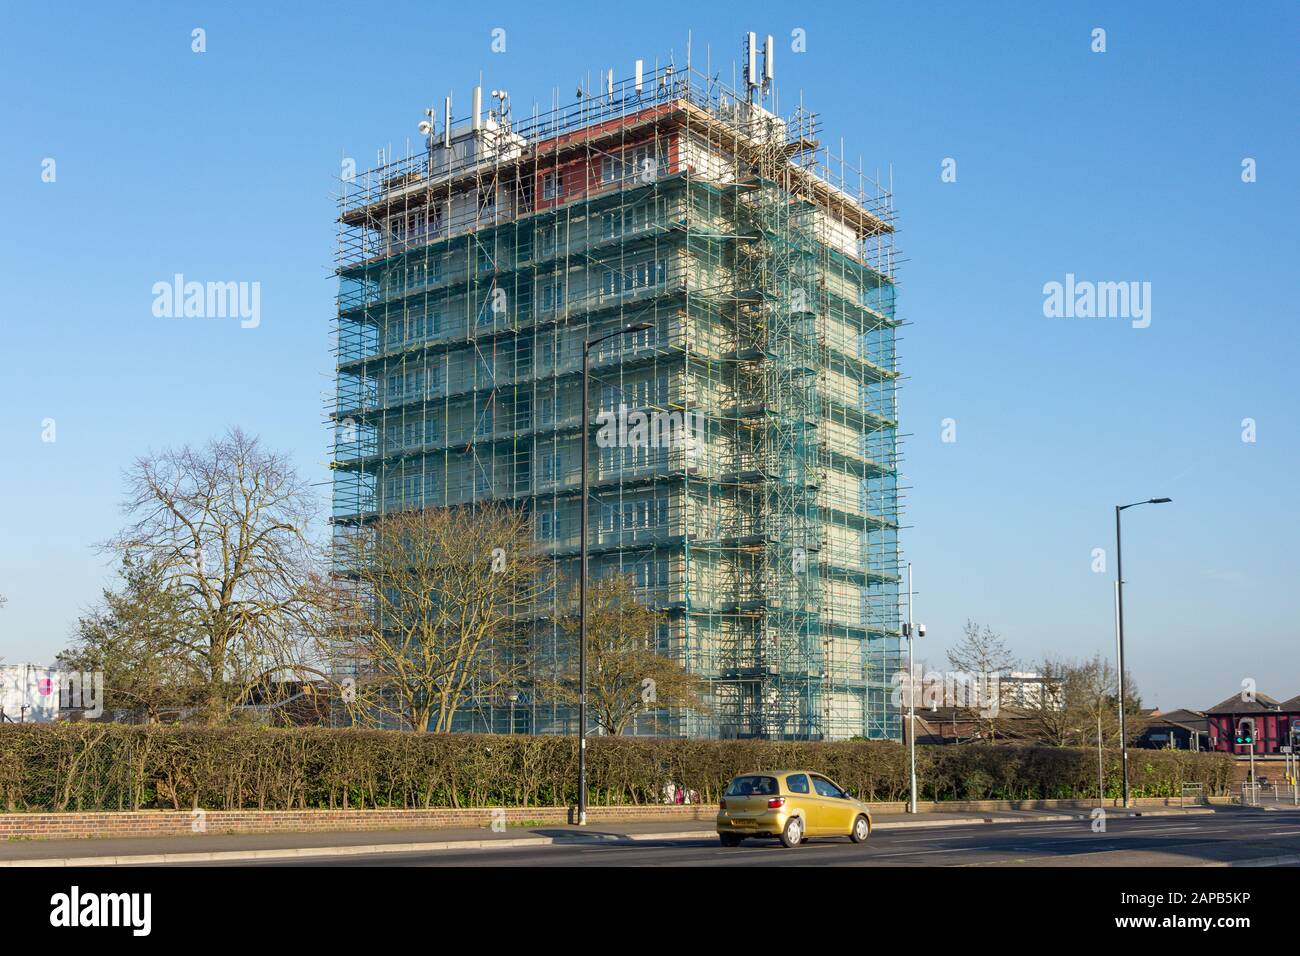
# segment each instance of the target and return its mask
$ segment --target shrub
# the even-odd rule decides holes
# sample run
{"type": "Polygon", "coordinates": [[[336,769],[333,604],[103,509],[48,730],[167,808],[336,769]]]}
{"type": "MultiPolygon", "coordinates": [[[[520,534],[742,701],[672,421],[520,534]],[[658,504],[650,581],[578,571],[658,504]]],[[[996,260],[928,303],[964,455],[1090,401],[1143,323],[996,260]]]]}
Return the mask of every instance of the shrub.
{"type": "MultiPolygon", "coordinates": [[[[577,748],[573,737],[411,733],[328,728],[168,727],[83,723],[0,727],[0,799],[6,811],[176,809],[414,808],[565,805],[576,802],[577,748]]],[[[704,802],[716,802],[730,777],[749,770],[800,767],[822,772],[867,800],[896,801],[907,797],[907,751],[895,742],[875,741],[839,743],[613,737],[592,738],[588,752],[589,800],[596,805],[656,804],[669,783],[697,791],[704,802]]],[[[969,745],[918,748],[917,761],[923,799],[1037,799],[1096,795],[1097,766],[1095,750],[1032,746],[969,745]]],[[[1208,795],[1228,793],[1233,770],[1230,756],[1144,750],[1132,783],[1134,796],[1177,795],[1183,782],[1200,782],[1208,795]]],[[[1106,791],[1118,788],[1118,754],[1109,754],[1106,791]]]]}

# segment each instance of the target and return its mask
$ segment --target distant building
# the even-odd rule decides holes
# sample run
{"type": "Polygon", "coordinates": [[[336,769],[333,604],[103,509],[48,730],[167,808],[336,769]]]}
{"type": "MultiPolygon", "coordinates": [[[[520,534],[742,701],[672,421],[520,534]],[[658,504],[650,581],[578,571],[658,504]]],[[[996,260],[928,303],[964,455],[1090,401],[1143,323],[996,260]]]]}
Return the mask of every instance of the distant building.
{"type": "Polygon", "coordinates": [[[999,678],[999,695],[1001,707],[1032,709],[1061,710],[1063,705],[1061,688],[1058,681],[1047,678],[1040,673],[1014,671],[999,678]]]}
{"type": "MultiPolygon", "coordinates": [[[[939,745],[994,741],[1034,741],[1041,731],[1032,711],[1011,707],[1000,707],[996,716],[983,717],[979,708],[965,708],[946,706],[934,708],[917,708],[915,713],[917,745],[939,745]]],[[[908,718],[904,710],[903,719],[904,740],[906,740],[908,718]]]]}
{"type": "Polygon", "coordinates": [[[1147,717],[1145,726],[1135,746],[1157,749],[1169,748],[1196,751],[1210,750],[1210,724],[1204,712],[1185,709],[1179,709],[1166,713],[1155,710],[1147,717]]]}
{"type": "Polygon", "coordinates": [[[1248,717],[1254,719],[1254,753],[1258,755],[1277,754],[1282,753],[1281,747],[1291,745],[1292,727],[1300,727],[1300,694],[1282,703],[1265,694],[1257,693],[1252,700],[1244,701],[1240,694],[1228,698],[1205,712],[1209,726],[1210,749],[1240,755],[1250,753],[1250,745],[1236,745],[1235,740],[1241,719],[1248,717]]]}
{"type": "Polygon", "coordinates": [[[12,665],[0,665],[0,723],[52,722],[59,716],[60,676],[56,669],[36,664],[16,664],[12,665]]]}
{"type": "Polygon", "coordinates": [[[269,686],[260,684],[250,689],[237,708],[243,714],[257,714],[266,724],[278,726],[329,726],[336,696],[330,684],[324,681],[285,680],[272,682],[269,686]]]}

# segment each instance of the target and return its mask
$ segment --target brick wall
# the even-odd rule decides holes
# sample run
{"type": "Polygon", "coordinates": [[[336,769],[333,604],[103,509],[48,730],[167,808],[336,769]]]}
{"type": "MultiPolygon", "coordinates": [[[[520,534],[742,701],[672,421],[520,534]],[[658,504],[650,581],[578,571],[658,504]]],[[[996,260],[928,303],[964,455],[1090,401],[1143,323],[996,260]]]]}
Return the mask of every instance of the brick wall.
{"type": "MultiPolygon", "coordinates": [[[[241,833],[365,831],[467,827],[487,827],[503,815],[507,823],[564,824],[568,819],[568,809],[563,807],[536,808],[487,808],[410,810],[200,811],[138,811],[134,812],[0,813],[0,839],[22,838],[31,839],[131,837],[184,835],[194,833],[241,833]]],[[[711,805],[653,807],[590,807],[587,819],[594,823],[639,820],[713,821],[717,808],[711,805]]]]}
{"type": "MultiPolygon", "coordinates": [[[[488,827],[503,814],[508,824],[567,824],[570,810],[562,807],[401,810],[181,811],[26,813],[0,813],[0,839],[53,839],[170,836],[198,833],[219,834],[293,832],[364,831],[469,827],[488,827]]],[[[712,803],[695,805],[588,807],[588,823],[607,824],[622,822],[672,822],[712,824],[717,809],[712,803]]],[[[1095,801],[1045,800],[1037,801],[989,801],[918,803],[919,812],[987,812],[1016,809],[1059,810],[1087,810],[1096,805],[1095,801]]],[[[1133,801],[1140,809],[1180,805],[1178,798],[1140,798],[1133,801]]],[[[906,811],[904,802],[870,804],[874,814],[897,814],[906,811]]]]}

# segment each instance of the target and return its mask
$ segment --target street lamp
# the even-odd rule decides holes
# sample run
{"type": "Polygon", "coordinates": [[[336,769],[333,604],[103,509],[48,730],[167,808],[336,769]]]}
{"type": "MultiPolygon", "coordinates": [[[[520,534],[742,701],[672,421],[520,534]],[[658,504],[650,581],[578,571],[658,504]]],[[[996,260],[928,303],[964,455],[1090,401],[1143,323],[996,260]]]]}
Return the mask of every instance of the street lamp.
{"type": "Polygon", "coordinates": [[[588,509],[589,487],[588,462],[589,424],[588,391],[590,349],[599,343],[617,336],[653,329],[652,324],[643,322],[629,325],[593,339],[584,340],[582,359],[581,458],[580,529],[581,545],[579,607],[580,625],[579,658],[580,679],[579,696],[579,737],[578,826],[585,826],[587,822],[586,750],[587,743],[586,724],[586,667],[587,613],[586,600],[588,569],[588,509]]]}
{"type": "Polygon", "coordinates": [[[1121,512],[1129,508],[1146,504],[1162,504],[1171,502],[1172,498],[1162,497],[1128,504],[1115,506],[1116,530],[1116,563],[1117,569],[1116,592],[1117,646],[1119,713],[1119,727],[1122,761],[1122,806],[1127,809],[1130,805],[1129,792],[1129,777],[1125,712],[1124,628],[1123,620],[1121,526],[1121,512]]]}
{"type": "Polygon", "coordinates": [[[513,691],[508,695],[509,709],[509,723],[510,725],[509,734],[513,736],[515,729],[515,706],[518,702],[520,697],[518,691],[513,691]]]}

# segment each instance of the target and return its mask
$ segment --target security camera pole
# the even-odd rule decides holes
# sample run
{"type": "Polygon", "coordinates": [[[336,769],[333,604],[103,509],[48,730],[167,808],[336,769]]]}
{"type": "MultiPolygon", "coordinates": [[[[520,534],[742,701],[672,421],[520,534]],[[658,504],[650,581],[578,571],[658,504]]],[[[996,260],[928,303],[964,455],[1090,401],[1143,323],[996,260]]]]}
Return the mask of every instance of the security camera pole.
{"type": "Polygon", "coordinates": [[[1118,692],[1119,702],[1119,727],[1122,762],[1122,805],[1125,809],[1130,807],[1129,786],[1129,774],[1125,711],[1124,621],[1123,616],[1123,589],[1121,535],[1121,512],[1129,508],[1145,504],[1158,504],[1169,503],[1172,499],[1164,497],[1150,499],[1143,501],[1115,507],[1116,531],[1116,565],[1117,569],[1116,586],[1118,692]]]}
{"type": "MultiPolygon", "coordinates": [[[[904,632],[908,639],[908,727],[910,782],[909,812],[913,814],[917,813],[917,783],[915,761],[915,687],[913,643],[914,631],[912,609],[913,605],[912,566],[909,561],[907,567],[908,589],[908,612],[904,632]]],[[[919,635],[924,636],[924,625],[919,625],[919,635]]]]}
{"type": "Polygon", "coordinates": [[[579,662],[580,679],[579,696],[579,763],[577,824],[582,827],[587,824],[586,750],[587,741],[586,700],[587,589],[588,575],[588,515],[589,493],[588,459],[589,429],[588,387],[589,375],[589,355],[592,347],[612,337],[648,330],[653,327],[650,323],[636,323],[592,339],[584,340],[582,359],[581,395],[581,466],[580,521],[581,550],[579,596],[580,609],[579,662]]]}

